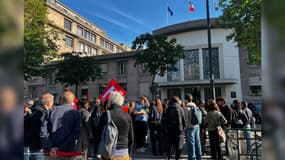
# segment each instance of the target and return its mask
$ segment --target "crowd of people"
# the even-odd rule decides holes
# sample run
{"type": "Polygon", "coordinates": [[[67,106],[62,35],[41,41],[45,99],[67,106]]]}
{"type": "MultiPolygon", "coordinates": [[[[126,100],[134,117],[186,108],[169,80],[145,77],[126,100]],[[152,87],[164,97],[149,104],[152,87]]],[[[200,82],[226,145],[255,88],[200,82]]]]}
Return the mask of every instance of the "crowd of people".
{"type": "Polygon", "coordinates": [[[162,102],[158,97],[151,101],[145,96],[139,97],[137,101],[131,101],[127,102],[119,92],[113,92],[107,101],[101,102],[99,98],[95,98],[90,102],[87,97],[82,98],[76,105],[74,95],[71,90],[66,90],[60,100],[60,102],[55,104],[54,96],[49,93],[43,94],[36,102],[30,99],[26,99],[24,105],[24,120],[25,152],[33,153],[29,159],[44,159],[36,153],[43,153],[48,152],[50,156],[57,156],[59,152],[78,152],[85,153],[86,156],[96,159],[128,160],[132,158],[132,153],[137,152],[145,152],[148,147],[148,136],[150,139],[151,145],[151,149],[153,156],[166,156],[169,160],[174,153],[174,159],[179,159],[183,150],[184,142],[186,142],[188,157],[189,160],[201,160],[203,155],[206,154],[205,146],[206,140],[206,132],[209,136],[210,148],[210,154],[213,159],[222,159],[222,152],[217,127],[221,127],[225,130],[229,128],[237,128],[244,129],[244,136],[247,137],[247,152],[250,153],[251,149],[250,132],[248,129],[255,127],[252,111],[247,107],[247,102],[243,101],[234,100],[232,104],[228,106],[225,98],[219,97],[214,100],[208,100],[207,104],[202,100],[194,100],[192,94],[186,94],[183,100],[176,96],[166,99],[162,102]],[[102,134],[108,121],[106,111],[110,111],[111,117],[118,131],[117,142],[111,157],[100,157],[99,149],[102,138],[102,134]],[[196,107],[201,114],[201,122],[193,121],[194,113],[193,111],[196,107]]]}

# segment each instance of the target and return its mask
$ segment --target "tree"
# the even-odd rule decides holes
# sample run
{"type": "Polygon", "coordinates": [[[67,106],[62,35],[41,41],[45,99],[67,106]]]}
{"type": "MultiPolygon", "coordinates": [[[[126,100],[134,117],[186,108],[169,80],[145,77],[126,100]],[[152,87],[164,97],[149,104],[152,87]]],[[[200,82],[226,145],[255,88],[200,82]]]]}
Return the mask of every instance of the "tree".
{"type": "Polygon", "coordinates": [[[151,90],[153,97],[156,90],[156,86],[154,82],[155,76],[158,75],[163,76],[167,72],[177,71],[176,64],[179,59],[184,58],[184,51],[182,46],[178,44],[177,46],[176,41],[176,39],[167,40],[167,36],[163,35],[152,35],[148,33],[139,36],[133,41],[133,45],[132,48],[138,50],[137,54],[135,55],[136,63],[135,61],[135,66],[139,64],[140,65],[141,65],[144,71],[148,71],[151,75],[152,79],[152,83],[151,90]],[[140,50],[143,46],[146,46],[146,49],[140,50]]]}
{"type": "Polygon", "coordinates": [[[244,47],[248,49],[249,55],[249,62],[252,63],[260,64],[261,60],[261,0],[220,0],[219,4],[223,12],[220,22],[223,26],[234,29],[227,37],[228,41],[232,39],[237,42],[240,47],[244,47]]]}
{"type": "Polygon", "coordinates": [[[25,0],[24,3],[24,79],[29,80],[33,76],[42,76],[44,67],[48,62],[56,56],[57,46],[55,42],[58,38],[58,32],[54,29],[48,26],[49,22],[47,16],[48,12],[47,7],[44,0],[25,0]]]}
{"type": "Polygon", "coordinates": [[[90,57],[82,57],[77,53],[64,53],[63,55],[62,53],[63,60],[61,61],[55,66],[57,71],[56,72],[56,81],[63,83],[67,86],[71,86],[75,85],[75,93],[77,97],[78,91],[78,86],[84,84],[89,81],[93,81],[101,77],[101,68],[100,68],[98,63],[94,58],[90,57]]]}

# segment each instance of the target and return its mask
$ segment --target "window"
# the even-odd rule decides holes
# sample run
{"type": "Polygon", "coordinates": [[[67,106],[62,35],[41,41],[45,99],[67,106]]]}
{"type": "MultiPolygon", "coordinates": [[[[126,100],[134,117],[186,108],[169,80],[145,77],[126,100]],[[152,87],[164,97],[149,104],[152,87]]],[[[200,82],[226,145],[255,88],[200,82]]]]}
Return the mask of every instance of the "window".
{"type": "Polygon", "coordinates": [[[91,35],[91,39],[90,40],[95,43],[96,43],[96,35],[92,34],[91,35]]]}
{"type": "Polygon", "coordinates": [[[174,96],[179,96],[177,97],[181,98],[181,89],[180,88],[177,88],[173,89],[168,89],[168,98],[170,98],[174,96]]]}
{"type": "MultiPolygon", "coordinates": [[[[218,79],[220,78],[219,61],[219,51],[217,47],[216,48],[212,48],[212,68],[214,76],[214,79],[218,79]]],[[[203,69],[204,80],[208,80],[210,79],[209,66],[209,55],[208,50],[207,48],[203,48],[202,50],[203,58],[203,69]]]]}
{"type": "MultiPolygon", "coordinates": [[[[205,102],[207,102],[210,98],[210,94],[211,96],[210,92],[210,88],[204,88],[204,92],[205,102]]],[[[221,97],[222,95],[221,88],[217,87],[215,87],[215,97],[221,97]]]]}
{"type": "Polygon", "coordinates": [[[48,0],[51,2],[49,3],[55,4],[55,0],[48,0]]]}
{"type": "Polygon", "coordinates": [[[105,77],[107,73],[107,64],[102,64],[100,65],[102,76],[105,77]]]}
{"type": "Polygon", "coordinates": [[[89,55],[91,54],[91,47],[87,45],[86,44],[84,50],[85,48],[85,54],[86,52],[88,56],[89,55]]]}
{"type": "Polygon", "coordinates": [[[200,74],[199,69],[199,51],[198,49],[195,49],[191,50],[185,51],[184,68],[184,79],[187,80],[197,80],[201,79],[199,77],[200,74]]]}
{"type": "Polygon", "coordinates": [[[90,32],[86,30],[84,30],[84,38],[89,40],[90,34],[90,32]]]}
{"type": "Polygon", "coordinates": [[[101,94],[106,87],[106,84],[99,84],[98,86],[99,92],[99,96],[101,94]]]}
{"type": "Polygon", "coordinates": [[[65,39],[65,45],[71,47],[73,46],[73,38],[68,36],[66,36],[65,39]]]}
{"type": "Polygon", "coordinates": [[[77,29],[77,35],[83,37],[83,28],[79,27],[77,29]]]}
{"type": "Polygon", "coordinates": [[[180,60],[178,60],[176,64],[176,68],[179,70],[175,72],[168,72],[167,77],[168,81],[174,81],[181,80],[181,76],[180,65],[180,60]]]}
{"type": "Polygon", "coordinates": [[[97,54],[97,49],[92,47],[91,50],[91,54],[92,56],[96,56],[97,54]]]}
{"type": "Polygon", "coordinates": [[[72,25],[72,22],[70,20],[64,19],[64,28],[70,31],[71,31],[72,26],[71,28],[72,25]]]}
{"type": "Polygon", "coordinates": [[[127,91],[127,83],[119,83],[120,86],[127,91]]]}
{"type": "Polygon", "coordinates": [[[110,44],[109,48],[110,47],[109,49],[112,51],[114,51],[114,45],[110,44]]]}
{"type": "Polygon", "coordinates": [[[262,89],[260,85],[256,86],[249,86],[250,91],[249,89],[249,95],[252,96],[261,96],[262,94],[262,89]]]}
{"type": "Polygon", "coordinates": [[[100,46],[103,47],[104,47],[104,39],[100,38],[100,46]]]}
{"type": "Polygon", "coordinates": [[[185,88],[184,91],[185,95],[188,94],[192,94],[193,98],[193,102],[196,102],[196,100],[200,100],[201,96],[200,98],[200,88],[185,88]]]}
{"type": "Polygon", "coordinates": [[[118,62],[118,74],[121,75],[126,75],[127,73],[127,63],[128,65],[127,61],[120,61],[122,62],[118,62]]]}
{"type": "Polygon", "coordinates": [[[83,53],[84,51],[84,44],[81,42],[79,42],[78,45],[78,51],[83,53]]]}

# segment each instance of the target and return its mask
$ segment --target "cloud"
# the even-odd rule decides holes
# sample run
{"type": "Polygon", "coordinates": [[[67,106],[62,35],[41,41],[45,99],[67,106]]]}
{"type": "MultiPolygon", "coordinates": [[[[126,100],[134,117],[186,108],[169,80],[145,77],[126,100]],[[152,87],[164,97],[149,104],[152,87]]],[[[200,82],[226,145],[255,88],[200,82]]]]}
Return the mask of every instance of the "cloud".
{"type": "Polygon", "coordinates": [[[133,32],[134,33],[141,33],[138,31],[133,29],[135,28],[131,27],[128,25],[122,22],[116,20],[111,17],[104,15],[96,13],[90,12],[87,13],[93,16],[95,16],[101,19],[109,22],[122,28],[124,28],[128,30],[133,32]]]}
{"type": "Polygon", "coordinates": [[[146,23],[136,17],[132,16],[129,14],[115,8],[109,5],[107,7],[106,5],[101,3],[101,4],[97,3],[97,5],[99,4],[100,6],[100,7],[104,8],[104,9],[117,14],[118,15],[125,18],[138,24],[140,24],[140,26],[142,26],[146,29],[151,30],[151,28],[147,25],[146,24],[146,23]]]}

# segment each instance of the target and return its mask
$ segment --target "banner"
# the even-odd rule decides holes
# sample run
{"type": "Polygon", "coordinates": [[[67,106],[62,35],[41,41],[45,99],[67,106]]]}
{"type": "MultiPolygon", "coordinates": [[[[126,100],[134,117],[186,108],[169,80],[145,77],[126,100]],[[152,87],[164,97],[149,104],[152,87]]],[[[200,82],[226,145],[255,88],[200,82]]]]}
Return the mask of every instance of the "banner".
{"type": "Polygon", "coordinates": [[[126,91],[126,90],[119,85],[116,81],[117,80],[112,79],[109,83],[108,85],[103,91],[100,95],[99,98],[101,102],[102,103],[103,103],[110,98],[111,93],[115,91],[117,91],[121,93],[121,95],[125,97],[127,92],[126,91]]]}

